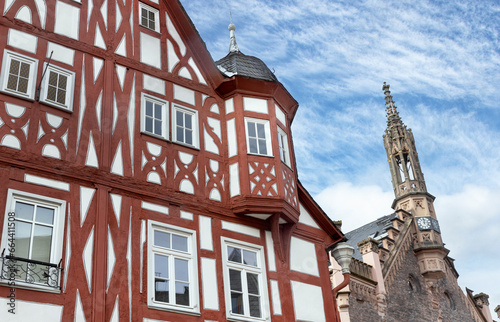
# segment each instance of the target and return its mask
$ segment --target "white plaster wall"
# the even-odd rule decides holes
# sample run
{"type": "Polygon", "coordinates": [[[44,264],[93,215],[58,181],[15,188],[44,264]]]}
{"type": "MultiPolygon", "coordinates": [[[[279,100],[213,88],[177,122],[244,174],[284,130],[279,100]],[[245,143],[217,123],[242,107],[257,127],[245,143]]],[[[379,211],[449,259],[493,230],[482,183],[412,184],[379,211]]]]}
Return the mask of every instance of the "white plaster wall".
{"type": "Polygon", "coordinates": [[[320,228],[312,217],[302,204],[303,203],[299,203],[300,214],[299,217],[299,223],[302,223],[309,226],[316,228],[320,228]]]}
{"type": "Polygon", "coordinates": [[[315,276],[319,276],[318,264],[317,259],[315,247],[313,243],[294,237],[291,238],[290,255],[290,267],[292,270],[315,276]]]}
{"type": "Polygon", "coordinates": [[[280,296],[279,292],[278,281],[274,280],[270,280],[272,302],[273,312],[274,315],[282,315],[281,303],[280,296]]]}
{"type": "Polygon", "coordinates": [[[140,52],[141,62],[152,66],[157,68],[161,68],[160,42],[160,39],[141,32],[140,35],[140,52]]]}
{"type": "Polygon", "coordinates": [[[228,143],[228,156],[231,157],[237,155],[237,139],[236,132],[235,119],[231,119],[227,121],[227,125],[228,143]]]}
{"type": "Polygon", "coordinates": [[[8,312],[10,300],[2,297],[0,300],[0,320],[3,322],[28,322],[51,321],[61,321],[63,306],[51,304],[47,304],[24,301],[16,299],[15,302],[15,315],[8,312]]]}
{"type": "Polygon", "coordinates": [[[243,100],[244,110],[249,111],[257,112],[259,113],[268,114],[268,111],[267,100],[248,97],[244,97],[243,100]]]}
{"type": "Polygon", "coordinates": [[[271,231],[265,231],[266,247],[267,250],[268,264],[269,271],[276,271],[275,253],[274,248],[274,243],[271,231]]]}
{"type": "Polygon", "coordinates": [[[205,309],[217,310],[219,309],[218,296],[217,278],[216,267],[216,260],[208,258],[201,258],[201,271],[202,277],[203,299],[203,305],[205,309]]]}
{"type": "Polygon", "coordinates": [[[239,168],[238,163],[234,163],[229,166],[230,170],[230,193],[231,197],[233,197],[240,194],[239,171],[239,168]]]}
{"type": "Polygon", "coordinates": [[[37,46],[37,42],[38,38],[37,37],[14,29],[9,29],[8,34],[8,45],[27,51],[32,53],[36,53],[37,46]]]}
{"type": "Polygon", "coordinates": [[[211,218],[209,217],[203,216],[199,216],[199,220],[200,242],[200,248],[212,251],[213,249],[212,231],[211,222],[211,218]]]}
{"type": "Polygon", "coordinates": [[[228,230],[232,231],[251,236],[255,237],[260,238],[260,231],[259,229],[244,225],[225,221],[222,221],[222,229],[228,230]]]}
{"type": "Polygon", "coordinates": [[[52,60],[58,61],[72,66],[74,63],[74,57],[75,51],[66,47],[59,45],[54,43],[48,42],[47,50],[47,54],[46,57],[49,58],[52,51],[52,60]]]}
{"type": "Polygon", "coordinates": [[[78,7],[65,3],[61,1],[57,1],[56,5],[55,14],[55,21],[54,32],[74,39],[79,39],[79,26],[80,10],[78,7]]]}
{"type": "Polygon", "coordinates": [[[187,103],[194,106],[195,104],[195,98],[194,91],[190,89],[180,86],[174,84],[173,88],[174,92],[174,99],[176,99],[187,103]]]}
{"type": "Polygon", "coordinates": [[[165,95],[165,81],[149,75],[143,74],[143,88],[160,94],[165,95]]]}
{"type": "Polygon", "coordinates": [[[279,106],[275,104],[275,111],[277,119],[286,127],[287,126],[286,121],[286,117],[284,113],[279,106]]]}
{"type": "Polygon", "coordinates": [[[296,320],[320,322],[326,321],[321,287],[295,281],[291,281],[292,292],[294,307],[295,316],[296,320]]]}

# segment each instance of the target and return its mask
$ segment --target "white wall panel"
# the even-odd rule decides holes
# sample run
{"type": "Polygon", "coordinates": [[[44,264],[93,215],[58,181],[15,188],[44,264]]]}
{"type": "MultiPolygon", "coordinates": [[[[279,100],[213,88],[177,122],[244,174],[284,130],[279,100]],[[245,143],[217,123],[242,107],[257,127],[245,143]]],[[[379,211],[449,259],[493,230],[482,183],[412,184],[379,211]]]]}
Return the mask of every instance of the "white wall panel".
{"type": "Polygon", "coordinates": [[[291,238],[290,255],[290,267],[292,270],[316,276],[319,276],[318,265],[315,247],[313,243],[294,237],[291,238]]]}
{"type": "Polygon", "coordinates": [[[203,297],[204,309],[219,310],[217,280],[216,261],[215,259],[205,258],[201,258],[201,266],[203,297]]]}
{"type": "Polygon", "coordinates": [[[298,320],[320,322],[326,321],[325,316],[322,291],[321,287],[295,281],[291,281],[292,292],[295,316],[295,319],[298,320]]]}

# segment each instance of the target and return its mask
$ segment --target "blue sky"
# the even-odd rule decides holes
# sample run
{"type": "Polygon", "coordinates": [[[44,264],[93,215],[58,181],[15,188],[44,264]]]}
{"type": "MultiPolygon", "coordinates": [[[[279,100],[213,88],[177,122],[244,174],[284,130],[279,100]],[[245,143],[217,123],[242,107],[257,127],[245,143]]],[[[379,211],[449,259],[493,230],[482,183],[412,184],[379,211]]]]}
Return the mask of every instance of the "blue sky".
{"type": "Polygon", "coordinates": [[[262,59],[300,104],[292,128],[300,180],[332,219],[343,221],[346,232],[391,212],[390,206],[394,197],[382,137],[386,125],[384,96],[381,88],[384,81],[391,85],[391,92],[404,123],[413,130],[421,164],[429,192],[436,197],[435,206],[444,239],[460,275],[459,284],[475,291],[489,294],[491,311],[500,303],[500,291],[496,285],[500,275],[500,124],[500,2],[493,0],[471,1],[394,1],[390,0],[346,1],[322,0],[312,2],[308,0],[289,1],[253,0],[216,1],[212,0],[183,0],[183,4],[215,60],[225,57],[229,46],[229,7],[236,27],[236,39],[242,52],[262,59]]]}

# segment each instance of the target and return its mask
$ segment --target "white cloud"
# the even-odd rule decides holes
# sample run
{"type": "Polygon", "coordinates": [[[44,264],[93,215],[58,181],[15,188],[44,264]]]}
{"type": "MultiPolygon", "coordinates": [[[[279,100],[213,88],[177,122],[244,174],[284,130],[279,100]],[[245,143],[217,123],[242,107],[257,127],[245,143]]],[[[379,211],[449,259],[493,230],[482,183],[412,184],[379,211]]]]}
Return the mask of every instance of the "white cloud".
{"type": "Polygon", "coordinates": [[[374,220],[383,216],[391,214],[393,211],[390,206],[394,197],[392,192],[383,191],[381,187],[375,185],[365,186],[356,186],[349,182],[341,182],[327,187],[314,197],[315,199],[332,220],[342,220],[342,232],[348,232],[374,220]]]}

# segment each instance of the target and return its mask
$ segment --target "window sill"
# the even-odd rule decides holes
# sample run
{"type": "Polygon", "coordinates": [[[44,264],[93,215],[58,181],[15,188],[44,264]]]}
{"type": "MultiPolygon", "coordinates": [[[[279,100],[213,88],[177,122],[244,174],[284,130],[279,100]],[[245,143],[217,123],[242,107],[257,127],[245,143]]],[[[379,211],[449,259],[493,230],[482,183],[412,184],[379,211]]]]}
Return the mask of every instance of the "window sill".
{"type": "Polygon", "coordinates": [[[32,102],[34,102],[34,97],[33,97],[29,95],[20,93],[13,91],[11,91],[7,89],[2,89],[0,92],[4,93],[5,94],[19,98],[32,102]]]}
{"type": "Polygon", "coordinates": [[[164,141],[169,142],[168,138],[163,137],[163,136],[148,132],[144,131],[141,131],[141,134],[146,135],[150,137],[151,137],[164,141]]]}
{"type": "Polygon", "coordinates": [[[148,308],[158,310],[171,312],[185,314],[195,316],[201,316],[201,314],[198,309],[198,306],[192,309],[190,308],[185,309],[181,307],[175,306],[168,306],[159,304],[152,302],[153,303],[148,303],[148,308]]]}
{"type": "Polygon", "coordinates": [[[56,104],[57,103],[52,103],[52,102],[40,99],[40,101],[39,102],[43,104],[62,111],[72,114],[73,112],[73,110],[65,106],[56,104]]]}
{"type": "Polygon", "coordinates": [[[11,288],[19,289],[23,289],[42,292],[52,293],[56,294],[60,294],[62,293],[60,289],[58,288],[54,288],[40,285],[32,284],[20,281],[15,281],[14,279],[15,285],[10,285],[11,281],[9,280],[1,280],[0,282],[0,286],[3,286],[11,288]]]}
{"type": "Polygon", "coordinates": [[[233,315],[230,313],[228,313],[227,319],[228,321],[243,322],[241,321],[249,322],[253,322],[260,321],[258,322],[266,321],[270,321],[270,319],[268,318],[259,318],[244,316],[233,315]]]}
{"type": "Polygon", "coordinates": [[[172,143],[179,145],[199,151],[201,149],[197,146],[191,145],[181,142],[176,141],[172,141],[172,143]]]}
{"type": "Polygon", "coordinates": [[[262,157],[273,158],[275,157],[272,155],[265,155],[256,153],[248,152],[247,150],[247,154],[249,155],[262,157]]]}

